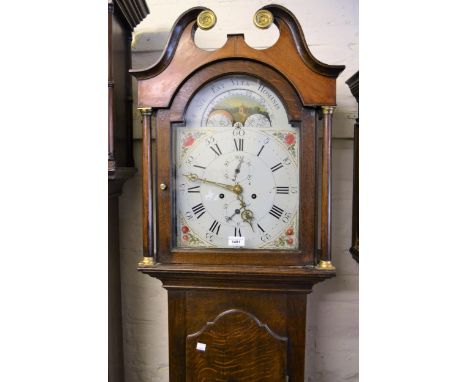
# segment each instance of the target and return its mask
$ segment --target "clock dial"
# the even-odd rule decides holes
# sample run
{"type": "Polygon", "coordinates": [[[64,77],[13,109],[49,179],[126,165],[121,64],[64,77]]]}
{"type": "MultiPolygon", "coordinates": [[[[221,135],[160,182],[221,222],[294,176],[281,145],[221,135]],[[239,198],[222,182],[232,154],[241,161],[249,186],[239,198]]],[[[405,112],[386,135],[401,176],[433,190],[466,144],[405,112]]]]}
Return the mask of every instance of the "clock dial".
{"type": "Polygon", "coordinates": [[[238,244],[232,238],[242,238],[244,248],[294,249],[298,247],[299,164],[298,160],[299,130],[288,124],[285,110],[276,94],[261,81],[247,76],[228,76],[206,86],[196,95],[187,109],[185,126],[175,127],[176,192],[175,199],[175,212],[177,219],[177,247],[207,247],[230,248],[238,244]]]}

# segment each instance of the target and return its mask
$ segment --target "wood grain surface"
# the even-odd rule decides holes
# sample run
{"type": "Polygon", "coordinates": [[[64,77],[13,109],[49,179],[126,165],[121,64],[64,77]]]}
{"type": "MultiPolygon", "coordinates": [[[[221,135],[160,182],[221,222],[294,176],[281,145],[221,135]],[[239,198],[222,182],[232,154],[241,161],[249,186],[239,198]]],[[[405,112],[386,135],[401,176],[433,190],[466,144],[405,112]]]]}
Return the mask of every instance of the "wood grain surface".
{"type": "Polygon", "coordinates": [[[205,381],[234,382],[246,381],[251,382],[273,382],[286,380],[287,338],[279,336],[272,332],[268,326],[260,322],[255,316],[241,310],[232,309],[221,313],[213,322],[209,322],[198,332],[187,336],[186,347],[187,367],[187,381],[205,381]]]}
{"type": "Polygon", "coordinates": [[[227,36],[227,41],[222,48],[212,51],[206,51],[196,46],[194,39],[194,33],[197,27],[195,19],[199,12],[206,8],[200,7],[192,8],[179,17],[171,32],[169,40],[161,59],[152,66],[144,69],[130,71],[138,80],[138,103],[140,107],[149,106],[160,108],[168,107],[175,93],[187,77],[191,76],[195,71],[215,62],[233,58],[264,63],[285,76],[297,91],[304,106],[325,105],[336,105],[336,77],[344,70],[344,66],[327,65],[316,59],[308,49],[302,30],[296,18],[284,7],[277,5],[271,5],[266,8],[272,12],[280,34],[278,41],[271,47],[259,50],[248,46],[245,42],[243,34],[231,34],[227,36]]]}

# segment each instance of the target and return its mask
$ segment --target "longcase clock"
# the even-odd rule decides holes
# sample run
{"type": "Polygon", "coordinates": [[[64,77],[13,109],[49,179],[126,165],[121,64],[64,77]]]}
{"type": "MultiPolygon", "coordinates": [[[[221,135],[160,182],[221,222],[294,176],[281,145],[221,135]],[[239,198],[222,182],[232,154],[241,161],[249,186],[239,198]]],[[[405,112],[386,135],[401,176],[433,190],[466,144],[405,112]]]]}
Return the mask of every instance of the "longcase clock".
{"type": "Polygon", "coordinates": [[[132,31],[146,16],[149,12],[146,2],[142,0],[108,0],[108,297],[108,381],[113,382],[124,382],[124,374],[121,287],[119,229],[119,197],[122,193],[125,182],[135,173],[132,146],[132,78],[128,72],[131,60],[131,46],[132,31]]]}
{"type": "Polygon", "coordinates": [[[216,22],[215,13],[199,6],[188,10],[176,21],[161,59],[148,69],[131,71],[138,81],[138,105],[143,119],[143,257],[137,269],[160,280],[168,291],[170,381],[304,381],[307,298],[314,284],[336,275],[331,260],[331,198],[330,171],[332,115],[336,101],[336,78],[345,67],[322,64],[310,54],[298,21],[282,6],[270,5],[256,12],[253,22],[264,29],[274,22],[280,31],[279,40],[269,49],[257,50],[246,45],[243,34],[229,35],[223,47],[212,52],[197,48],[193,38],[197,28],[208,29],[216,22]],[[318,128],[323,128],[321,168],[318,168],[318,128]],[[318,200],[319,185],[322,197],[318,200]]]}

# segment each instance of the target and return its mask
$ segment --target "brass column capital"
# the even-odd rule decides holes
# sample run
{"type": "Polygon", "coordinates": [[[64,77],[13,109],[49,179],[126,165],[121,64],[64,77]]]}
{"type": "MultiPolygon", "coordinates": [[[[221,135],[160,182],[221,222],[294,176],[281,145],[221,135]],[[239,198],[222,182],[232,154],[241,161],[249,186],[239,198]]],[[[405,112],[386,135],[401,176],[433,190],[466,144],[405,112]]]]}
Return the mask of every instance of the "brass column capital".
{"type": "Polygon", "coordinates": [[[322,110],[323,114],[333,114],[333,112],[335,108],[335,106],[322,106],[322,110]]]}
{"type": "Polygon", "coordinates": [[[152,113],[152,108],[150,107],[139,107],[138,109],[142,115],[151,115],[152,113]]]}

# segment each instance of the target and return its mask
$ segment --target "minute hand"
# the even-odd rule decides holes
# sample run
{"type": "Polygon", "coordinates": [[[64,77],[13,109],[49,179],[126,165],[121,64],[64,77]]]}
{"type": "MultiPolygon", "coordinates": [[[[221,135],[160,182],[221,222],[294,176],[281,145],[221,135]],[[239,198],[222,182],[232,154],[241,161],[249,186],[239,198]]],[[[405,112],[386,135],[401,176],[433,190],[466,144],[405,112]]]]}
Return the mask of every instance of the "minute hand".
{"type": "Polygon", "coordinates": [[[195,174],[191,173],[189,174],[184,174],[184,176],[188,178],[191,181],[199,181],[203,183],[212,184],[222,188],[226,189],[235,193],[235,194],[239,194],[242,192],[242,188],[239,184],[234,185],[230,185],[222,183],[216,182],[201,178],[200,178],[195,174]]]}

